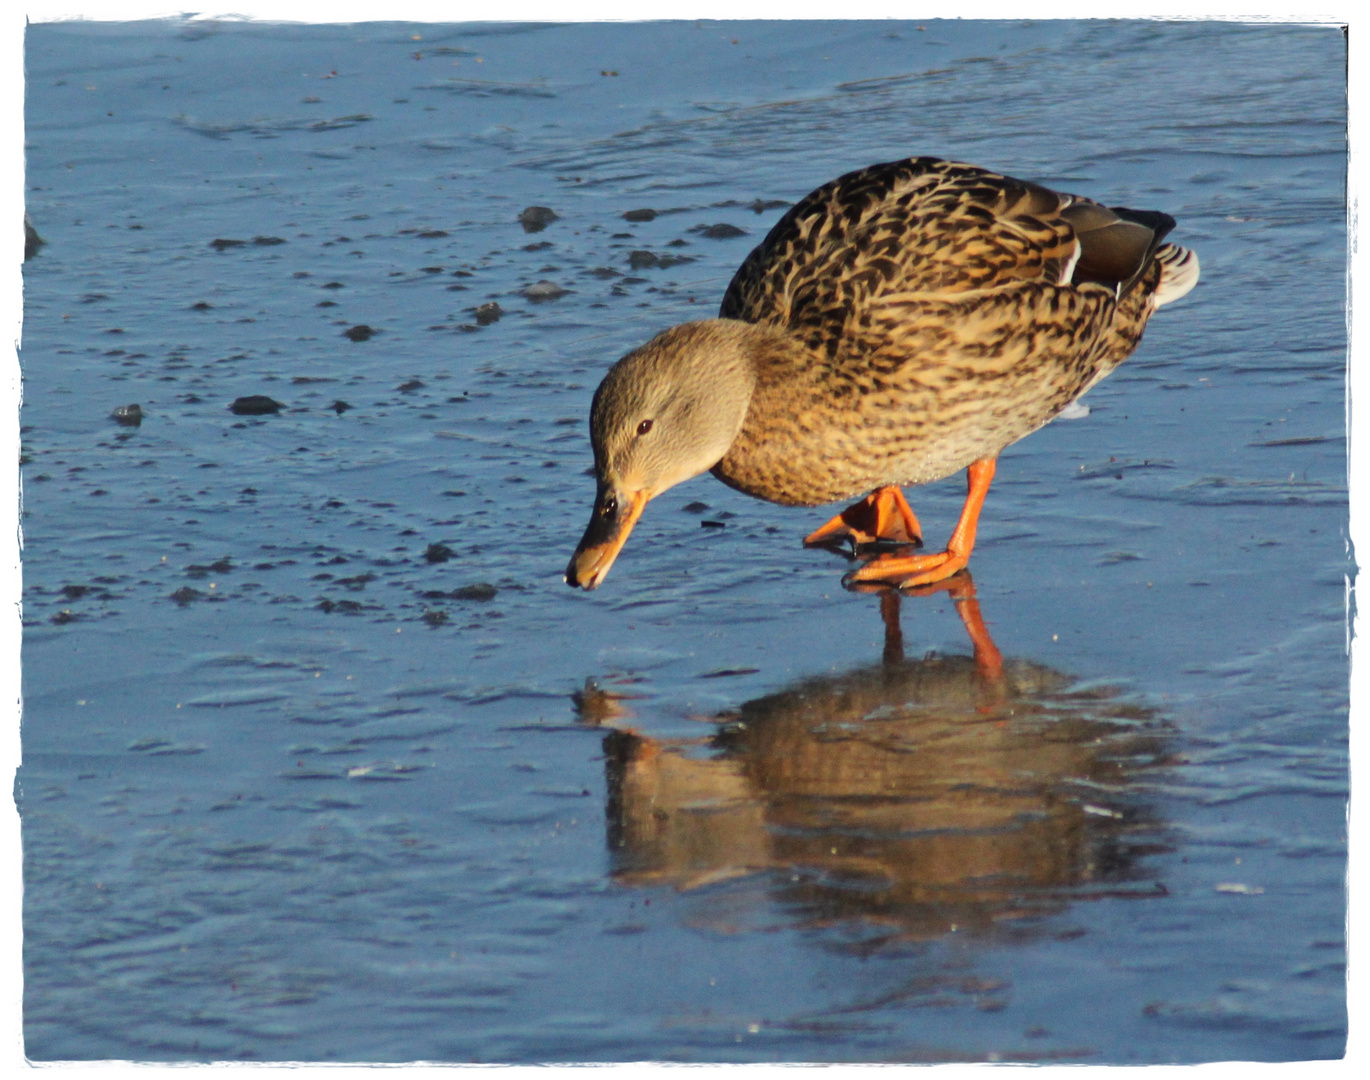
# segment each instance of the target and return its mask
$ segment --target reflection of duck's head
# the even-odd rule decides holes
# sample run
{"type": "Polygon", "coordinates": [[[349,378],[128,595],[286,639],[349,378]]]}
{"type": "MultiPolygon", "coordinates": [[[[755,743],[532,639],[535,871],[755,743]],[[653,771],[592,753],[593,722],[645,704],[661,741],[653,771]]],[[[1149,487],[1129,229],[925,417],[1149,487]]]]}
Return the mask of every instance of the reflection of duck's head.
{"type": "Polygon", "coordinates": [[[1128,881],[1143,839],[1155,829],[1128,791],[1129,780],[1158,761],[1163,745],[1153,714],[1111,689],[1086,689],[1054,669],[1022,659],[987,668],[983,658],[929,655],[808,679],[727,712],[711,740],[658,741],[615,730],[606,739],[610,794],[609,829],[617,880],[625,884],[668,883],[688,887],[758,871],[775,869],[779,892],[805,924],[855,917],[895,924],[899,936],[927,937],[1058,907],[1064,899],[1128,881]]]}

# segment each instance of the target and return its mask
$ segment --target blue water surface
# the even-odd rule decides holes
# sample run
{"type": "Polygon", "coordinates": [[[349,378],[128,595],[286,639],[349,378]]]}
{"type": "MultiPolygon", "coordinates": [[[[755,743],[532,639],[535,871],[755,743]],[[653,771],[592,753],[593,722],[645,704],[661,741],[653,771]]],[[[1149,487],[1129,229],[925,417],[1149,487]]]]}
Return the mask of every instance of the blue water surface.
{"type": "MultiPolygon", "coordinates": [[[[26,1051],[33,1060],[1155,1062],[1332,1058],[1343,1053],[1347,701],[1345,38],[1332,27],[1157,22],[655,22],[589,25],[290,25],[174,20],[31,25],[26,37],[27,210],[45,243],[24,267],[22,824],[26,1051]],[[982,520],[972,583],[901,601],[842,590],[843,559],[799,544],[827,514],[760,503],[702,477],[654,500],[603,588],[572,592],[560,576],[591,509],[588,401],[607,365],[669,324],[713,314],[734,268],[790,203],[848,169],[919,153],[959,158],[1122,206],[1166,210],[1204,265],[1199,288],[1155,318],[1138,353],[1087,396],[1088,416],[1059,420],[1004,453],[982,520]],[[971,657],[972,594],[1005,664],[971,657]],[[281,402],[278,414],[236,415],[228,405],[251,394],[281,402]],[[110,418],[137,402],[141,426],[110,418]]],[[[933,544],[941,545],[965,494],[959,477],[909,493],[933,544]]]]}

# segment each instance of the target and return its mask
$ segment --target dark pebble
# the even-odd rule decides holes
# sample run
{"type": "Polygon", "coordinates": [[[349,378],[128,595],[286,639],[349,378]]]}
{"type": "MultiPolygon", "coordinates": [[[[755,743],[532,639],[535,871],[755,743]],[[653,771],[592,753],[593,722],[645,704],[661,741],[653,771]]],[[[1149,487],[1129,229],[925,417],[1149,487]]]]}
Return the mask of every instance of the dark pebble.
{"type": "Polygon", "coordinates": [[[642,250],[636,250],[629,253],[629,265],[631,269],[665,268],[693,261],[691,257],[683,256],[659,256],[650,251],[642,250]]]}
{"type": "Polygon", "coordinates": [[[498,590],[495,586],[485,583],[479,583],[455,589],[450,595],[454,599],[463,600],[486,601],[492,600],[497,594],[498,590]]]}
{"type": "Polygon", "coordinates": [[[521,290],[521,294],[530,301],[537,303],[557,299],[565,295],[570,291],[550,281],[542,280],[521,290]]]}
{"type": "Polygon", "coordinates": [[[246,242],[242,240],[222,238],[218,238],[210,242],[210,246],[216,250],[221,251],[235,247],[244,246],[246,242]]]}
{"type": "Polygon", "coordinates": [[[395,387],[398,391],[407,393],[424,387],[425,385],[420,379],[413,378],[395,387]]]}
{"type": "Polygon", "coordinates": [[[423,621],[433,627],[438,627],[448,622],[449,618],[448,614],[445,610],[437,609],[427,609],[422,616],[423,621]]]}
{"type": "Polygon", "coordinates": [[[335,400],[331,407],[335,412],[340,415],[344,412],[354,407],[342,400],[335,400]]]}
{"type": "Polygon", "coordinates": [[[359,601],[345,600],[335,601],[325,598],[319,603],[318,608],[326,613],[330,613],[336,610],[346,614],[358,614],[362,612],[363,606],[359,601]]]}
{"type": "Polygon", "coordinates": [[[343,332],[343,336],[354,342],[360,342],[367,341],[379,331],[365,324],[360,324],[350,328],[343,332]]]}
{"type": "Polygon", "coordinates": [[[287,242],[285,239],[273,236],[257,236],[253,238],[253,244],[261,246],[271,246],[283,244],[287,242]]]}
{"type": "Polygon", "coordinates": [[[518,219],[526,233],[537,233],[559,217],[551,208],[540,206],[531,206],[524,209],[520,214],[518,219]]]}
{"type": "Polygon", "coordinates": [[[143,413],[139,404],[135,403],[115,408],[110,415],[119,425],[135,427],[140,426],[143,419],[143,413]]]}
{"type": "Polygon", "coordinates": [[[498,302],[488,302],[477,307],[474,312],[476,323],[482,326],[489,325],[498,321],[504,313],[498,302]]]}
{"type": "Polygon", "coordinates": [[[170,595],[171,599],[183,606],[193,601],[198,599],[203,595],[200,591],[188,586],[184,586],[170,595]]]}
{"type": "Polygon", "coordinates": [[[38,233],[27,214],[24,214],[25,247],[25,259],[32,258],[46,242],[38,233]]]}
{"type": "Polygon", "coordinates": [[[187,575],[197,579],[207,576],[211,573],[226,573],[232,570],[231,560],[224,558],[207,565],[197,564],[190,564],[185,569],[187,575]]]}
{"type": "Polygon", "coordinates": [[[213,307],[208,302],[200,301],[192,305],[191,306],[191,310],[209,310],[213,307]]]}
{"type": "Polygon", "coordinates": [[[708,528],[721,529],[726,527],[724,522],[711,520],[702,520],[700,523],[702,528],[708,528]]]}
{"type": "Polygon", "coordinates": [[[627,211],[622,216],[623,219],[630,222],[649,222],[653,220],[658,216],[658,212],[653,209],[646,208],[627,211]]]}
{"type": "Polygon", "coordinates": [[[249,395],[235,400],[229,407],[232,412],[237,415],[264,415],[278,413],[285,405],[265,395],[249,395]]]}
{"type": "Polygon", "coordinates": [[[441,563],[450,560],[455,554],[454,550],[442,543],[435,543],[429,545],[425,552],[425,559],[430,563],[441,563]]]}
{"type": "Polygon", "coordinates": [[[747,235],[746,231],[730,224],[723,223],[706,226],[699,226],[691,230],[707,238],[718,239],[728,239],[747,235]]]}

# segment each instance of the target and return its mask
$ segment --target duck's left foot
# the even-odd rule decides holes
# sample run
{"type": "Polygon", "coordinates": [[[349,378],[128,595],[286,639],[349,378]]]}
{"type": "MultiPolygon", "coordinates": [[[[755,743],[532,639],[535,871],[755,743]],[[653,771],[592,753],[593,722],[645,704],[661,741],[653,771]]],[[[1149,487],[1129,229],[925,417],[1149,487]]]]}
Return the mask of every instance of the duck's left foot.
{"type": "Polygon", "coordinates": [[[877,490],[845,510],[805,538],[804,546],[837,546],[850,540],[854,547],[880,542],[921,545],[921,526],[898,486],[887,486],[877,490]]]}
{"type": "Polygon", "coordinates": [[[908,589],[944,581],[966,568],[969,555],[945,551],[936,554],[907,556],[888,554],[878,556],[844,577],[844,583],[877,583],[908,589]]]}

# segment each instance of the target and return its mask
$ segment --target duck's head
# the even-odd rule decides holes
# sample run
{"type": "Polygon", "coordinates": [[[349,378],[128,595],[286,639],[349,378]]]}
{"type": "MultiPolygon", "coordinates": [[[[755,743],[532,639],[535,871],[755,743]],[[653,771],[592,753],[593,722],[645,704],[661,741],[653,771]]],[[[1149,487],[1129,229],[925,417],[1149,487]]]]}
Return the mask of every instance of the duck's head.
{"type": "Polygon", "coordinates": [[[724,457],[742,427],[756,378],[747,342],[757,329],[742,322],[716,319],[674,326],[623,358],[610,369],[594,395],[589,428],[594,452],[597,493],[591,520],[566,569],[567,584],[594,590],[603,580],[648,501],[674,485],[707,471],[724,457]]]}

